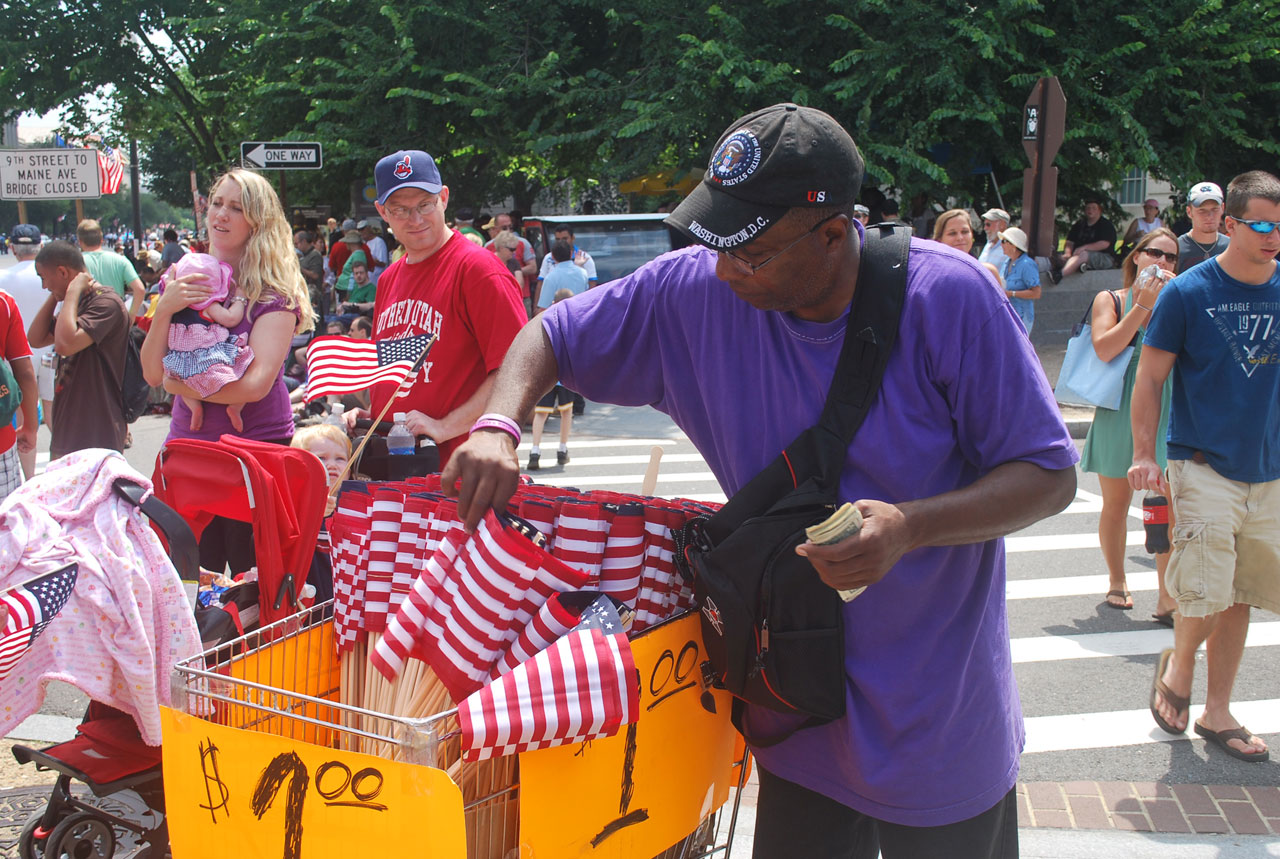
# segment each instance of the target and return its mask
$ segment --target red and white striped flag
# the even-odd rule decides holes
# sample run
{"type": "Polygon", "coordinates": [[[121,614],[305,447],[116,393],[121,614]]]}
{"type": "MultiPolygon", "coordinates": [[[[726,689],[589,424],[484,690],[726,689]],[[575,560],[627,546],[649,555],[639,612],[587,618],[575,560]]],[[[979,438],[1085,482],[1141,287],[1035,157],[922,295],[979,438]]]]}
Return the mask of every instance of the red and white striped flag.
{"type": "Polygon", "coordinates": [[[435,339],[435,335],[417,335],[412,337],[379,341],[365,340],[341,336],[316,337],[307,348],[307,379],[305,400],[310,402],[321,396],[362,391],[377,383],[390,382],[399,386],[396,397],[408,396],[409,387],[403,384],[406,379],[417,375],[435,339]]]}
{"type": "Polygon", "coordinates": [[[458,708],[464,760],[473,761],[612,735],[637,718],[639,695],[635,665],[627,637],[611,599],[602,595],[583,613],[581,623],[549,647],[468,697],[458,708]]]}
{"type": "Polygon", "coordinates": [[[59,613],[71,595],[78,573],[78,566],[74,564],[17,585],[0,594],[0,629],[0,681],[5,678],[23,655],[28,652],[41,632],[59,613]]]}
{"type": "Polygon", "coordinates": [[[124,173],[124,164],[119,150],[104,145],[97,153],[100,182],[100,190],[103,195],[115,194],[119,191],[124,173]]]}

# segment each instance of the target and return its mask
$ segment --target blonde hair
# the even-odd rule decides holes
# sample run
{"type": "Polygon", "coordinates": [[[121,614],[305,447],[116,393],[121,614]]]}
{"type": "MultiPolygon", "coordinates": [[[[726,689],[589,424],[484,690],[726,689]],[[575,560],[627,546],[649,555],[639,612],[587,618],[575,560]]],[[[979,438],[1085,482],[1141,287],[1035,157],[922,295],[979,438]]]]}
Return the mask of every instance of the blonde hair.
{"type": "Polygon", "coordinates": [[[240,189],[242,212],[252,231],[237,272],[237,282],[251,307],[264,299],[265,294],[273,293],[285,299],[285,307],[290,310],[298,309],[300,318],[295,330],[298,334],[314,327],[315,316],[293,243],[293,235],[274,188],[261,175],[239,168],[233,168],[215,180],[210,192],[211,199],[224,181],[234,181],[240,189]]]}
{"type": "Polygon", "coordinates": [[[345,432],[336,426],[329,424],[320,424],[301,428],[295,431],[289,446],[306,450],[310,450],[310,445],[319,440],[331,441],[344,447],[349,460],[352,451],[350,439],[345,432]]]}

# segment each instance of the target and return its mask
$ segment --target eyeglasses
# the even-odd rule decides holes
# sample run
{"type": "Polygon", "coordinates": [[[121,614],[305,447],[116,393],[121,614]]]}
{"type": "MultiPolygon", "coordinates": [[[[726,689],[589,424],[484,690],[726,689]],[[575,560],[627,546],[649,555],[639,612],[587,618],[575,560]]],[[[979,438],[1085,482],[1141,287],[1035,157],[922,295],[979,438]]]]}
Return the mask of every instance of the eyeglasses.
{"type": "Polygon", "coordinates": [[[1172,263],[1178,262],[1178,252],[1163,251],[1153,247],[1145,247],[1140,250],[1158,260],[1165,259],[1172,263]]]}
{"type": "Polygon", "coordinates": [[[392,206],[385,207],[387,214],[398,219],[404,220],[408,220],[415,214],[424,218],[430,214],[438,204],[441,199],[437,196],[414,207],[392,206]]]}
{"type": "Polygon", "coordinates": [[[759,263],[752,263],[738,256],[731,251],[718,251],[719,254],[728,258],[734,262],[744,274],[754,275],[762,268],[819,230],[828,221],[840,215],[833,215],[814,224],[810,229],[780,250],[759,263]]]}
{"type": "Polygon", "coordinates": [[[1259,234],[1267,235],[1280,226],[1280,222],[1260,220],[1249,220],[1237,218],[1228,215],[1226,216],[1237,222],[1247,225],[1250,229],[1259,234]]]}

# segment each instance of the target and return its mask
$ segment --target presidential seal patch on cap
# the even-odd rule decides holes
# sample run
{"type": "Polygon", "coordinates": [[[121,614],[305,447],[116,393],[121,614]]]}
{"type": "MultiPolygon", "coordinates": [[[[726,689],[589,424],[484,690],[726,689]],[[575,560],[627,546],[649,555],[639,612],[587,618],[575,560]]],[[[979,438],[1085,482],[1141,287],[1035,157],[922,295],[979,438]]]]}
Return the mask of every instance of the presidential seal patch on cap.
{"type": "Polygon", "coordinates": [[[762,151],[760,144],[754,133],[748,130],[739,130],[724,140],[712,158],[709,167],[710,178],[723,186],[733,186],[750,177],[760,165],[762,151]]]}
{"type": "Polygon", "coordinates": [[[833,117],[817,109],[784,102],[737,119],[718,139],[702,181],[666,219],[666,223],[687,233],[699,243],[719,251],[739,247],[756,239],[793,208],[845,206],[856,200],[864,172],[864,163],[851,137],[833,117]]]}

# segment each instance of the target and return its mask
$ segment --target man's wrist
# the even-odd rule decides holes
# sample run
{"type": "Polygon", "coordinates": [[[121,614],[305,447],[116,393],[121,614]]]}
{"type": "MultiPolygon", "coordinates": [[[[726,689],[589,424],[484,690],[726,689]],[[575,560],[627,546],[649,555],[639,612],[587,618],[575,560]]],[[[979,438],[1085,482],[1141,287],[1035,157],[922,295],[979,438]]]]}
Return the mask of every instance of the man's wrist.
{"type": "Polygon", "coordinates": [[[515,446],[519,445],[522,434],[520,425],[513,419],[499,413],[485,413],[472,426],[470,432],[474,433],[481,430],[489,430],[504,433],[512,439],[515,446]]]}

